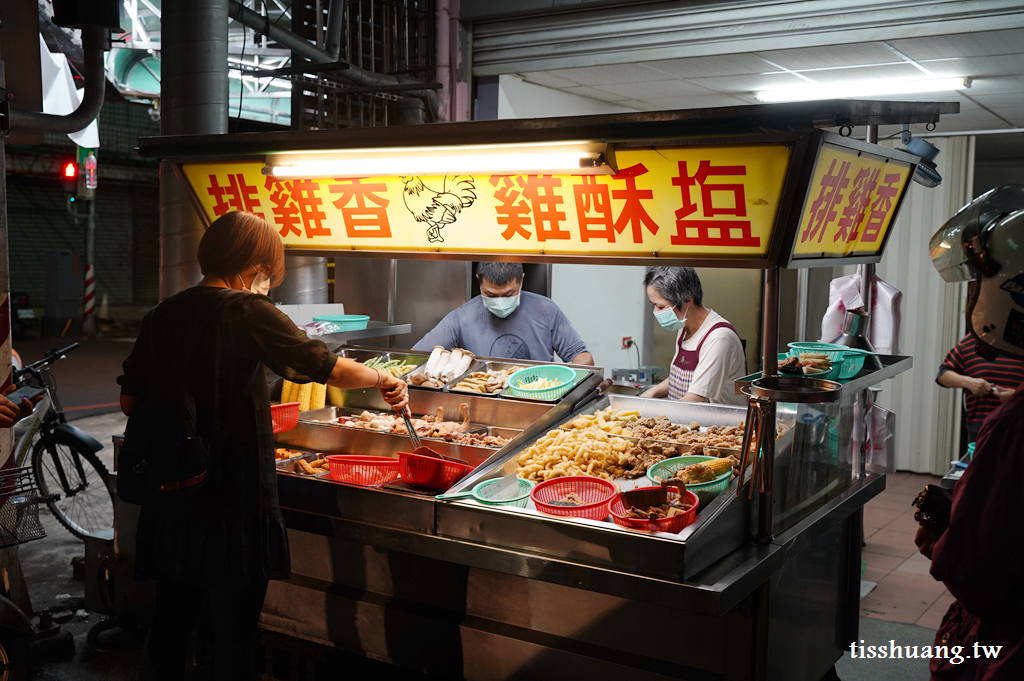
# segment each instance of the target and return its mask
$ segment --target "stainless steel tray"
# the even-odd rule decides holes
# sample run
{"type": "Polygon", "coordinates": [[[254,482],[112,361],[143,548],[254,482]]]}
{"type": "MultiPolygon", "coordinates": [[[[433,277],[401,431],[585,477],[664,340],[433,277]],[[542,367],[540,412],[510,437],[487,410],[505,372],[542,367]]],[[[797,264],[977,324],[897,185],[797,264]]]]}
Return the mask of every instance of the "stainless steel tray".
{"type": "Polygon", "coordinates": [[[534,363],[526,362],[510,362],[486,361],[453,379],[445,388],[448,392],[473,395],[478,395],[488,397],[501,397],[504,388],[497,393],[481,393],[473,391],[457,389],[455,386],[462,380],[466,378],[475,372],[498,371],[506,370],[516,367],[523,367],[534,366],[534,363]]]}
{"type": "Polygon", "coordinates": [[[304,477],[320,477],[318,476],[311,476],[303,472],[299,464],[300,459],[309,462],[325,457],[326,454],[319,452],[313,452],[304,455],[283,460],[277,462],[276,468],[279,473],[298,475],[304,477]]]}
{"type": "MultiPolygon", "coordinates": [[[[423,373],[426,367],[425,363],[401,377],[408,383],[410,389],[424,390],[441,391],[447,389],[447,384],[439,388],[420,385],[416,385],[411,382],[412,377],[423,373]]],[[[469,373],[477,369],[475,368],[482,365],[475,360],[471,364],[469,373]]]]}

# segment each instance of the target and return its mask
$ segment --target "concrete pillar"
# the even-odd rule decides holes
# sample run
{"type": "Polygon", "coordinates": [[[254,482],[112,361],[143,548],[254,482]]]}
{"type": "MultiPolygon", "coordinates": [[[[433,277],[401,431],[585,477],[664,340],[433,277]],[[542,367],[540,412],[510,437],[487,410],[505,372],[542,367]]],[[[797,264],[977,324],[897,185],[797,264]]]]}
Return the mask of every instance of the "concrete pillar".
{"type": "MultiPolygon", "coordinates": [[[[202,134],[222,134],[228,132],[228,49],[227,42],[228,0],[176,0],[163,4],[161,22],[161,135],[202,134]]],[[[160,296],[161,300],[197,283],[201,277],[196,256],[198,243],[205,228],[188,198],[188,190],[174,173],[170,163],[162,162],[160,174],[160,296]]]]}

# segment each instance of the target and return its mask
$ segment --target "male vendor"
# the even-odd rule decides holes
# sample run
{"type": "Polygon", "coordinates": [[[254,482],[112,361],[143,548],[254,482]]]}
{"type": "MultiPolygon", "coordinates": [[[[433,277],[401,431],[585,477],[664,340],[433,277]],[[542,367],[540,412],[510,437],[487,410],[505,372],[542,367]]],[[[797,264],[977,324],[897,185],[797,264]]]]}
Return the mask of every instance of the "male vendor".
{"type": "Polygon", "coordinates": [[[449,350],[456,347],[471,351],[477,356],[552,362],[555,354],[565,363],[593,365],[594,361],[584,342],[559,307],[549,298],[522,290],[524,275],[521,263],[485,262],[479,265],[477,273],[481,294],[446,315],[439,324],[414,345],[415,350],[429,351],[439,345],[449,350]]]}

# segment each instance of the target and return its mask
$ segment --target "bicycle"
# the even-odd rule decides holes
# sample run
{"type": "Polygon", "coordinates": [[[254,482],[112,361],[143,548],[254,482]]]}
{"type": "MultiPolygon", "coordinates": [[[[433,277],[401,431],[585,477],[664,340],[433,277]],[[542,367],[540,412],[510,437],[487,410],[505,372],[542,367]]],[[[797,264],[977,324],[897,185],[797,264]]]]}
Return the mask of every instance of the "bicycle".
{"type": "Polygon", "coordinates": [[[59,522],[75,536],[82,539],[95,532],[112,528],[114,500],[108,486],[108,470],[95,454],[104,448],[99,442],[77,427],[67,422],[56,393],[56,383],[48,368],[77,348],[78,342],[61,349],[49,351],[41,360],[14,372],[14,383],[36,386],[45,390],[44,395],[31,414],[15,426],[15,466],[22,466],[31,454],[31,467],[42,497],[46,498],[47,505],[59,522]]]}

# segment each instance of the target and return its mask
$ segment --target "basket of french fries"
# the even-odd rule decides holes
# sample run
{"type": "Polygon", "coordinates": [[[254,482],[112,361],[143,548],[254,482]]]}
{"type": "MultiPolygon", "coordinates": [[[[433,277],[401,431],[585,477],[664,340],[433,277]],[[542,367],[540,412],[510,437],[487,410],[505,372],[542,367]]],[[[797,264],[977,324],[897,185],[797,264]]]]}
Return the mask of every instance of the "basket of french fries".
{"type": "Polygon", "coordinates": [[[520,370],[509,376],[508,383],[505,393],[510,396],[549,401],[558,400],[575,386],[576,372],[568,367],[556,365],[543,365],[520,370]]]}

